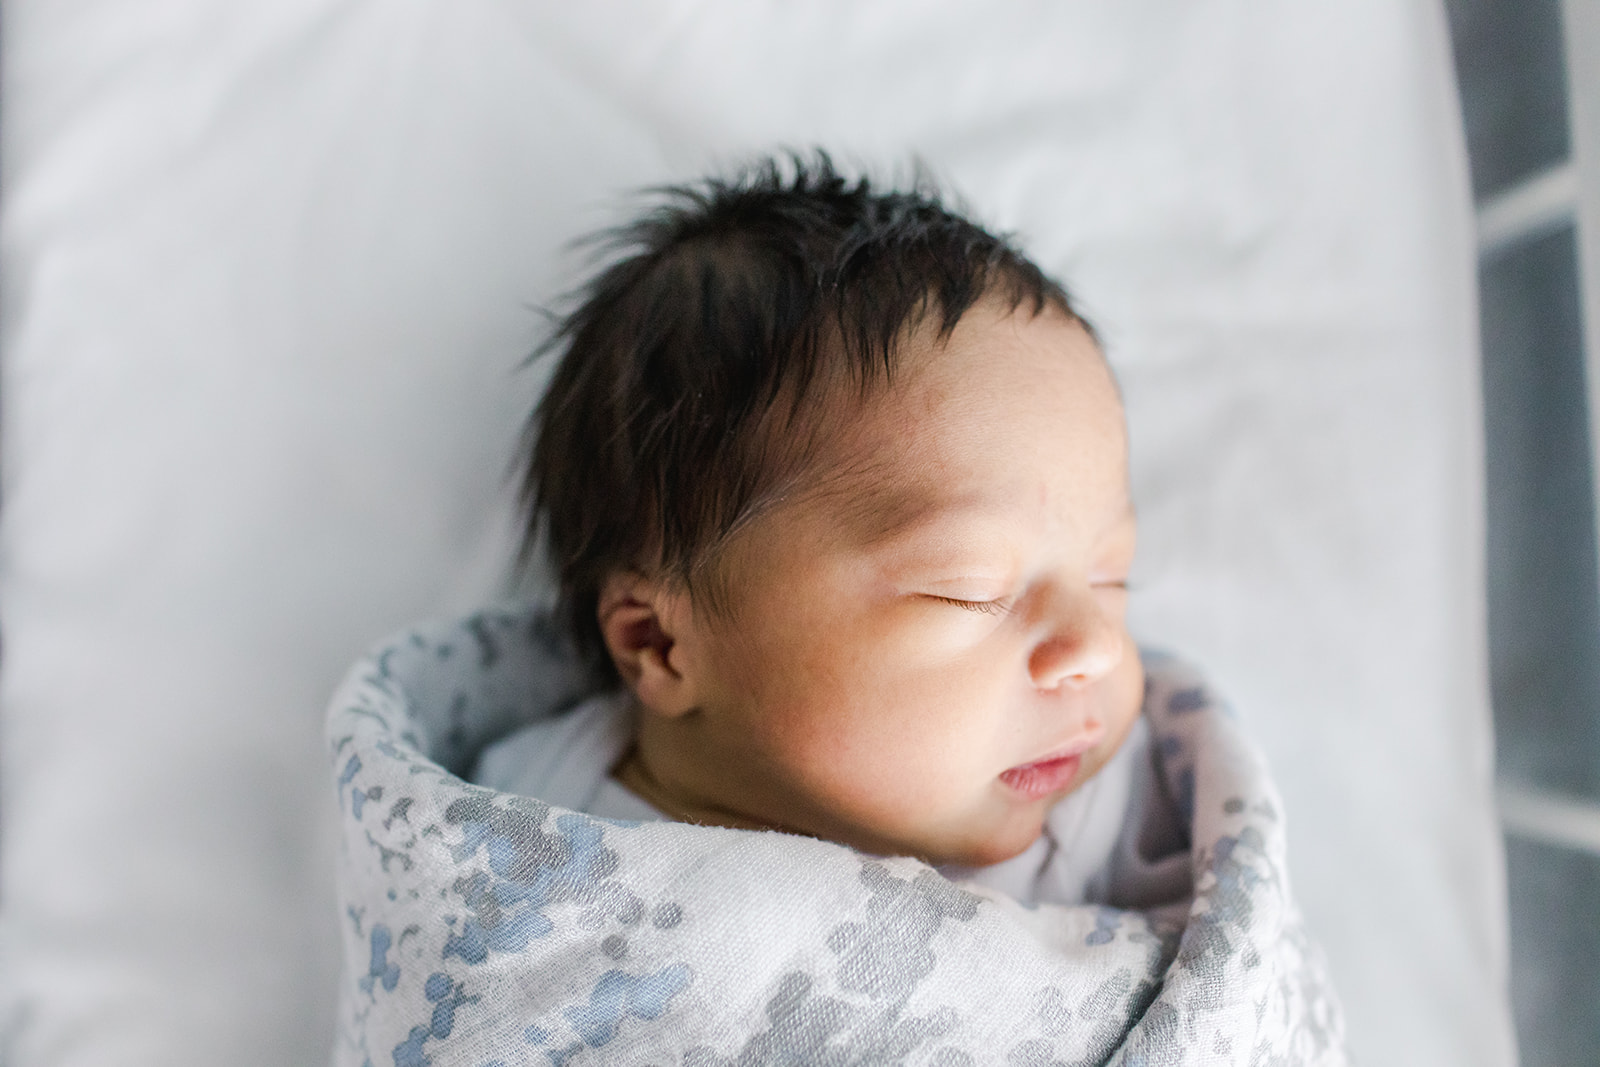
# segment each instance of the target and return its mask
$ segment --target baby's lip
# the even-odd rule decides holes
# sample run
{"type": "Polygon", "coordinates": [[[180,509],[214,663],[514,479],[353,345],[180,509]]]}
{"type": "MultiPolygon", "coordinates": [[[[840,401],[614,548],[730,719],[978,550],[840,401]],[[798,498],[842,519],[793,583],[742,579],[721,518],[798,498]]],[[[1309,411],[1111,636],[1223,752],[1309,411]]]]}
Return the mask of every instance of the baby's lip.
{"type": "Polygon", "coordinates": [[[1024,764],[1020,764],[1011,769],[1018,770],[1076,756],[1080,756],[1096,746],[1105,734],[1101,728],[1093,728],[1082,733],[1073,739],[1024,764]]]}
{"type": "Polygon", "coordinates": [[[1076,777],[1081,766],[1083,755],[1097,744],[1103,734],[1100,730],[1084,734],[1070,742],[1048,752],[1040,758],[1005,770],[999,776],[1004,784],[1029,799],[1037,799],[1059,791],[1069,785],[1076,777]]]}

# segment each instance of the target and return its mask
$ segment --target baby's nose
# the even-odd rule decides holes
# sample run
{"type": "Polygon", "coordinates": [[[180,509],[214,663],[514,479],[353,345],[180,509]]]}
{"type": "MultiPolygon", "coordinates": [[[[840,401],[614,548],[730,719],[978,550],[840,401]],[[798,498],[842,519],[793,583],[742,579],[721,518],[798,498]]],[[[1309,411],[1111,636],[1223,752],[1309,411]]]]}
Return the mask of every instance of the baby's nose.
{"type": "Polygon", "coordinates": [[[1062,594],[1050,617],[1050,624],[1029,656],[1029,671],[1034,685],[1040,690],[1053,690],[1063,686],[1079,687],[1094,683],[1119,665],[1125,650],[1121,624],[1099,605],[1091,591],[1085,590],[1080,593],[1062,594]]]}

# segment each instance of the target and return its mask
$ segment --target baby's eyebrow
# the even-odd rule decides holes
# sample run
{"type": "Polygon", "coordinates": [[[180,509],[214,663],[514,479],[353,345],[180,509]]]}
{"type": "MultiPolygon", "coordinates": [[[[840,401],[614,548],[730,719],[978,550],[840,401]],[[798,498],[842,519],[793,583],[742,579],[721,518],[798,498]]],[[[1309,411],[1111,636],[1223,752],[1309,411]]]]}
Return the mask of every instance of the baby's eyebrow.
{"type": "Polygon", "coordinates": [[[838,519],[860,545],[869,547],[950,512],[977,510],[987,502],[981,493],[954,496],[936,483],[930,471],[927,477],[910,476],[903,465],[868,458],[834,469],[813,483],[807,494],[817,501],[827,501],[835,508],[838,519]]]}
{"type": "MultiPolygon", "coordinates": [[[[992,519],[1003,511],[1008,498],[980,490],[958,494],[939,484],[934,478],[907,478],[905,472],[880,463],[866,462],[846,468],[841,468],[814,482],[803,495],[817,501],[827,500],[835,507],[838,520],[859,547],[870,548],[946,519],[970,514],[992,519]]],[[[1104,528],[1102,537],[1137,528],[1137,514],[1130,495],[1104,528]]]]}
{"type": "Polygon", "coordinates": [[[927,484],[902,483],[878,486],[875,491],[855,495],[845,507],[841,519],[856,543],[863,548],[873,548],[895,539],[915,535],[917,531],[966,515],[980,516],[991,521],[995,516],[995,500],[980,492],[957,497],[927,484]]]}
{"type": "Polygon", "coordinates": [[[869,546],[885,539],[942,507],[943,503],[929,487],[905,476],[904,471],[881,461],[862,459],[812,476],[793,501],[797,504],[825,502],[833,507],[840,522],[862,546],[869,546]]]}
{"type": "Polygon", "coordinates": [[[841,519],[860,545],[869,548],[911,528],[925,524],[933,517],[947,510],[942,501],[924,491],[891,490],[862,494],[849,501],[842,509],[841,519]]]}

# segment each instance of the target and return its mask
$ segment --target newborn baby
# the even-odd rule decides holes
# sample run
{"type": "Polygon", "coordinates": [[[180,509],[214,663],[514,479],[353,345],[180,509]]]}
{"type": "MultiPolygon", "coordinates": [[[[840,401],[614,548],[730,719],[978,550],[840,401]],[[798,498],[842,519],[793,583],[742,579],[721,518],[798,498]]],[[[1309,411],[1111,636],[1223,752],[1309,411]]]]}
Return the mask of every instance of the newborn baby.
{"type": "Polygon", "coordinates": [[[329,716],[341,808],[345,959],[338,1063],[777,1064],[1189,1063],[1344,1065],[1341,1013],[1288,888],[1281,804],[1261,761],[1199,675],[1170,657],[1135,650],[1123,617],[1135,537],[1121,402],[1096,340],[1061,288],[1007,243],[945,208],[930,191],[882,192],[817,158],[670,191],[659,208],[610,238],[613,256],[555,335],[562,359],[528,433],[529,543],[548,551],[560,578],[558,614],[527,606],[402,633],[354,667],[329,716]],[[453,775],[477,755],[476,787],[453,775]]]}
{"type": "Polygon", "coordinates": [[[527,434],[530,543],[541,533],[560,580],[559,614],[609,693],[489,747],[478,762],[478,782],[604,816],[777,830],[844,843],[869,854],[916,857],[1023,897],[1074,903],[1094,896],[1148,762],[1138,725],[1144,674],[1124,619],[1135,536],[1121,399],[1095,337],[1062,288],[1006,241],[946,208],[931,191],[885,192],[843,177],[823,158],[683,188],[606,244],[619,256],[593,280],[553,341],[562,358],[527,434]]]}

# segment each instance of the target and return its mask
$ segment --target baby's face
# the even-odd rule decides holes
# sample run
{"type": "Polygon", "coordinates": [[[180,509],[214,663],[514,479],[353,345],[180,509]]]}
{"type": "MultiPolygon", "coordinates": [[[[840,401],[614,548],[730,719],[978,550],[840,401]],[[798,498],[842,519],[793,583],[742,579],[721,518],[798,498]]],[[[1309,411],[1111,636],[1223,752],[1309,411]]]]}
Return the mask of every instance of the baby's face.
{"type": "Polygon", "coordinates": [[[913,339],[893,383],[852,414],[824,450],[817,483],[763,514],[736,536],[722,562],[732,590],[730,622],[687,608],[670,655],[696,686],[695,710],[666,722],[645,715],[639,752],[660,787],[709,820],[780,828],[843,842],[872,853],[917,855],[933,863],[984,865],[1011,857],[1036,839],[1049,806],[1096,774],[1121,744],[1138,714],[1144,683],[1136,649],[1125,628],[1126,582],[1135,544],[1123,413],[1111,376],[1088,333],[1053,309],[1032,317],[986,302],[964,316],[946,345],[913,339]]]}

